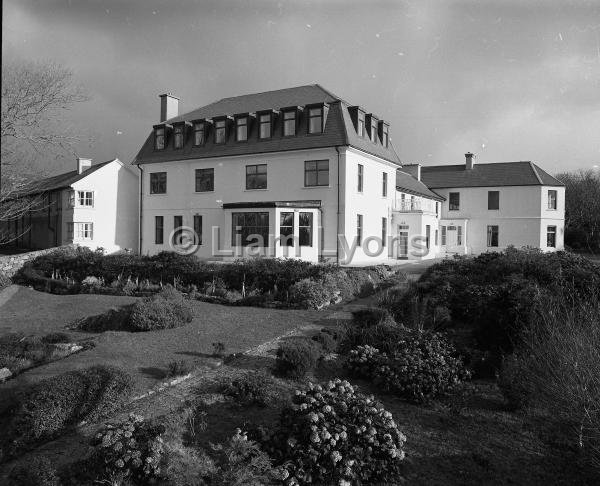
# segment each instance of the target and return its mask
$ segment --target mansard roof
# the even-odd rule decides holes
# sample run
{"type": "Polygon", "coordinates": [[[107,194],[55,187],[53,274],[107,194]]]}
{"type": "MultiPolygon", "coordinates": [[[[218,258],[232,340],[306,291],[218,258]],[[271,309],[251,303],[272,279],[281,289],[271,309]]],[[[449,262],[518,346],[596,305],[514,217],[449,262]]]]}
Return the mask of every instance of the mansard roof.
{"type": "Polygon", "coordinates": [[[182,121],[209,120],[214,118],[293,107],[304,108],[311,105],[324,104],[328,107],[323,133],[315,134],[308,134],[306,109],[300,116],[296,135],[284,137],[281,128],[281,116],[276,119],[272,137],[268,139],[259,139],[257,133],[257,121],[251,122],[247,141],[236,142],[233,122],[228,126],[226,144],[215,144],[213,134],[210,128],[204,144],[200,146],[194,146],[192,127],[187,127],[183,149],[174,149],[172,137],[167,136],[165,148],[161,150],[154,150],[154,132],[150,133],[135,159],[133,164],[142,164],[159,162],[264,153],[343,146],[350,146],[370,154],[400,165],[400,160],[391,143],[386,148],[381,142],[373,143],[366,137],[358,136],[348,110],[350,104],[317,84],[225,98],[166,121],[166,126],[182,121]]]}
{"type": "Polygon", "coordinates": [[[421,179],[430,189],[443,188],[481,187],[514,186],[530,186],[534,185],[555,186],[564,186],[564,184],[530,161],[520,161],[518,162],[475,163],[473,169],[466,169],[465,164],[451,165],[423,166],[421,170],[421,179]]]}

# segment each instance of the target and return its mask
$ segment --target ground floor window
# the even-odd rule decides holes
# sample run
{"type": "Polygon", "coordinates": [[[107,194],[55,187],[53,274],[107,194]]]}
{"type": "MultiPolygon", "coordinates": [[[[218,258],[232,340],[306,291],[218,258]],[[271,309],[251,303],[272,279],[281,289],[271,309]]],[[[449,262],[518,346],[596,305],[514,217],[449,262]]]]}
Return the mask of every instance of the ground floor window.
{"type": "Polygon", "coordinates": [[[313,213],[309,212],[299,212],[299,245],[312,247],[313,233],[313,213]]]}
{"type": "Polygon", "coordinates": [[[457,245],[462,245],[462,226],[457,226],[457,245]]]}
{"type": "Polygon", "coordinates": [[[383,217],[382,220],[382,247],[384,247],[386,246],[387,234],[387,218],[383,217]]]}
{"type": "Polygon", "coordinates": [[[446,226],[442,226],[441,229],[441,244],[442,246],[446,246],[447,242],[447,228],[446,226]]]}
{"type": "Polygon", "coordinates": [[[195,236],[196,240],[195,244],[200,245],[202,245],[202,216],[200,215],[194,215],[193,221],[194,227],[195,236]]]}
{"type": "Polygon", "coordinates": [[[182,230],[183,222],[183,217],[179,215],[174,217],[173,224],[174,232],[173,230],[172,245],[182,245],[183,229],[182,230]]]}
{"type": "Polygon", "coordinates": [[[254,246],[258,244],[268,248],[269,244],[269,212],[237,212],[232,214],[232,246],[254,246]]]}
{"type": "Polygon", "coordinates": [[[499,245],[499,227],[496,225],[490,225],[492,226],[487,226],[487,246],[490,247],[498,247],[499,245]]]}
{"type": "Polygon", "coordinates": [[[280,215],[280,246],[294,246],[294,212],[282,212],[280,215]]]}
{"type": "Polygon", "coordinates": [[[164,240],[164,217],[162,216],[155,216],[155,244],[163,244],[164,240]]]}
{"type": "Polygon", "coordinates": [[[67,223],[67,235],[68,239],[72,240],[93,239],[93,223],[89,222],[76,222],[72,223],[67,223]]]}
{"type": "Polygon", "coordinates": [[[434,243],[436,247],[438,244],[438,229],[436,229],[435,232],[435,236],[434,243]]]}
{"type": "Polygon", "coordinates": [[[548,226],[547,229],[547,247],[550,247],[555,248],[556,246],[556,233],[557,227],[555,226],[548,226]]]}
{"type": "Polygon", "coordinates": [[[426,225],[426,248],[429,249],[430,249],[430,243],[431,227],[430,225],[426,225]]]}
{"type": "Polygon", "coordinates": [[[357,244],[360,245],[362,244],[363,226],[363,217],[360,213],[357,216],[357,244]]]}

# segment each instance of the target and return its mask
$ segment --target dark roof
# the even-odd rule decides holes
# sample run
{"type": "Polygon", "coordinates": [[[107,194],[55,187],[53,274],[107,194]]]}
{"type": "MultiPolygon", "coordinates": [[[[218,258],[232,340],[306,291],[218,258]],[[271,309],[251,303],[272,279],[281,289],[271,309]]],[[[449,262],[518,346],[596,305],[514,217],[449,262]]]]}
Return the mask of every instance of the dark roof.
{"type": "Polygon", "coordinates": [[[317,208],[321,207],[321,200],[300,200],[298,201],[276,201],[254,202],[241,202],[223,203],[223,209],[244,208],[261,208],[284,207],[307,208],[317,208]]]}
{"type": "Polygon", "coordinates": [[[442,188],[477,187],[546,185],[551,186],[563,186],[564,184],[530,161],[521,161],[519,162],[479,163],[475,163],[473,169],[467,170],[464,164],[454,165],[422,166],[421,171],[421,180],[431,189],[442,188]]]}
{"type": "Polygon", "coordinates": [[[233,122],[228,125],[226,144],[214,144],[213,132],[209,129],[205,145],[198,147],[194,147],[192,130],[188,127],[186,131],[185,142],[183,149],[173,149],[173,136],[167,137],[165,150],[154,150],[154,132],[150,133],[133,162],[139,164],[179,160],[241,155],[340,146],[350,146],[400,165],[400,161],[391,143],[387,148],[380,143],[375,144],[366,138],[358,137],[348,111],[349,104],[317,84],[310,85],[226,98],[171,119],[164,123],[170,124],[183,121],[189,122],[200,119],[209,119],[221,116],[249,113],[295,106],[305,107],[312,104],[327,103],[329,107],[323,134],[307,134],[307,118],[305,114],[300,115],[297,136],[283,138],[280,117],[275,121],[273,137],[265,140],[258,140],[256,120],[249,127],[248,140],[244,142],[235,142],[233,122]]]}
{"type": "Polygon", "coordinates": [[[19,192],[19,196],[32,195],[52,191],[69,187],[76,182],[86,177],[106,165],[118,159],[114,159],[108,161],[93,165],[87,170],[79,174],[75,170],[35,181],[31,181],[29,185],[19,192]]]}
{"type": "Polygon", "coordinates": [[[398,190],[407,193],[426,197],[441,201],[446,199],[430,190],[427,186],[408,173],[398,170],[396,172],[396,186],[398,190]]]}

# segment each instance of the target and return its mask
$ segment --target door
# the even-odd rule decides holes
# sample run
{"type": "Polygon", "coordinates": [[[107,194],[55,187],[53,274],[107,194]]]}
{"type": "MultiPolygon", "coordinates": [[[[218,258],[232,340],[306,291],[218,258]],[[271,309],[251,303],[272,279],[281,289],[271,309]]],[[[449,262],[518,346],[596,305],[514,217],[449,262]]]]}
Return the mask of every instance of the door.
{"type": "Polygon", "coordinates": [[[398,228],[397,251],[398,259],[408,259],[408,239],[409,231],[408,233],[409,226],[399,225],[398,228]]]}
{"type": "Polygon", "coordinates": [[[457,246],[458,241],[457,238],[457,227],[455,226],[447,226],[446,246],[450,248],[457,246]]]}

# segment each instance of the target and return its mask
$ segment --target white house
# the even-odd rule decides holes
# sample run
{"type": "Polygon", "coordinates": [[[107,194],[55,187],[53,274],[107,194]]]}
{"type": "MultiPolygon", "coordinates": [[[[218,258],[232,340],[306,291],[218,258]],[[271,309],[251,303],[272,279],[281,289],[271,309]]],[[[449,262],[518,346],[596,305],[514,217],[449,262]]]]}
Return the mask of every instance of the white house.
{"type": "Polygon", "coordinates": [[[29,191],[21,193],[19,197],[32,199],[36,201],[31,210],[18,219],[3,223],[12,235],[16,246],[24,248],[41,249],[73,243],[93,249],[104,248],[108,253],[126,249],[136,250],[138,243],[138,174],[134,167],[123,164],[118,158],[92,166],[91,159],[78,158],[76,170],[33,182],[29,191]]]}
{"type": "MultiPolygon", "coordinates": [[[[501,226],[499,231],[492,230],[492,242],[545,247],[542,232],[554,215],[542,210],[544,188],[552,186],[557,191],[556,248],[561,247],[564,192],[557,181],[545,173],[535,185],[514,183],[510,166],[499,191],[502,203],[497,213],[488,213],[477,206],[467,211],[469,204],[481,205],[477,191],[485,191],[483,183],[462,186],[462,178],[443,184],[443,176],[434,182],[435,168],[403,167],[392,145],[389,124],[361,107],[352,105],[316,84],[223,99],[180,116],[178,112],[179,99],[169,94],[161,95],[161,116],[134,160],[140,171],[140,253],[149,254],[171,250],[196,254],[199,258],[228,260],[247,255],[261,255],[350,264],[378,263],[398,259],[424,259],[454,252],[466,253],[486,251],[487,226],[501,226]],[[529,207],[519,215],[508,206],[510,186],[529,207]],[[461,192],[464,204],[459,213],[448,208],[450,192],[461,192]],[[524,224],[535,224],[535,237],[522,238],[524,224]]],[[[486,164],[472,169],[471,174],[480,174],[486,164]]]]}

